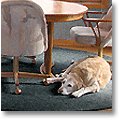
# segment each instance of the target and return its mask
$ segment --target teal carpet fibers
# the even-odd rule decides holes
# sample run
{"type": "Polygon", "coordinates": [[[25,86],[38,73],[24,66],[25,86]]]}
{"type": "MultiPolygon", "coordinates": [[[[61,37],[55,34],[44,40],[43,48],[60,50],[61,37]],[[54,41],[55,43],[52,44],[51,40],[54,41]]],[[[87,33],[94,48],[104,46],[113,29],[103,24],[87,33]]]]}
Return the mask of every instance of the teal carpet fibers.
{"type": "MultiPolygon", "coordinates": [[[[22,90],[22,94],[20,95],[15,95],[14,92],[15,87],[14,82],[12,78],[1,78],[1,110],[4,111],[89,111],[102,110],[108,108],[112,108],[112,81],[109,82],[105,89],[100,90],[100,92],[98,93],[91,94],[87,94],[83,96],[80,98],[75,98],[71,96],[65,96],[57,93],[57,89],[60,87],[60,83],[55,83],[51,85],[48,86],[44,86],[42,82],[41,83],[42,79],[25,79],[21,78],[20,81],[20,87],[22,90]]],[[[68,67],[70,64],[72,60],[78,60],[86,57],[90,55],[97,55],[92,53],[81,51],[77,51],[65,49],[55,48],[53,50],[53,61],[55,66],[53,68],[53,72],[54,74],[59,73],[64,69],[68,67]]],[[[37,56],[37,63],[32,65],[31,60],[31,59],[23,57],[20,58],[20,71],[39,72],[39,67],[43,61],[43,55],[39,55],[41,56],[37,56]]],[[[4,58],[6,57],[2,57],[1,64],[1,71],[12,71],[12,58],[10,57],[4,58]]],[[[107,56],[104,56],[106,60],[110,60],[113,59],[107,56]]]]}

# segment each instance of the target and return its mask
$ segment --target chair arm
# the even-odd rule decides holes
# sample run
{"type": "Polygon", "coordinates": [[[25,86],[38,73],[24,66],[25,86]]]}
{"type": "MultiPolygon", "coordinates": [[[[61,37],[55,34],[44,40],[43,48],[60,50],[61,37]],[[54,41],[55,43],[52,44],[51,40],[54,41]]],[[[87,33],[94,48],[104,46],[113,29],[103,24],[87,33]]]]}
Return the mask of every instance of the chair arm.
{"type": "Polygon", "coordinates": [[[84,21],[91,22],[97,22],[95,23],[102,22],[112,22],[112,20],[110,19],[106,19],[94,18],[83,18],[84,21]]]}

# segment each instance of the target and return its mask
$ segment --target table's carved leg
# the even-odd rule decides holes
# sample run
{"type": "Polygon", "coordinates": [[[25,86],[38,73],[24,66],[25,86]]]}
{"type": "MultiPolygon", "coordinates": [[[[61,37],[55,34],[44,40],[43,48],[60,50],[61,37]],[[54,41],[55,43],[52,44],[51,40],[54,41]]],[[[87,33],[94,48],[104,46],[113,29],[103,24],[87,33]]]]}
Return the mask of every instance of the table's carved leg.
{"type": "Polygon", "coordinates": [[[53,43],[54,29],[54,23],[52,22],[48,22],[48,48],[46,52],[45,51],[44,60],[45,66],[45,70],[47,74],[52,75],[51,71],[52,63],[52,53],[53,43]]]}
{"type": "Polygon", "coordinates": [[[21,89],[19,89],[19,81],[18,77],[19,67],[19,57],[14,57],[13,62],[13,78],[14,76],[16,90],[15,91],[16,94],[21,94],[21,89]]]}

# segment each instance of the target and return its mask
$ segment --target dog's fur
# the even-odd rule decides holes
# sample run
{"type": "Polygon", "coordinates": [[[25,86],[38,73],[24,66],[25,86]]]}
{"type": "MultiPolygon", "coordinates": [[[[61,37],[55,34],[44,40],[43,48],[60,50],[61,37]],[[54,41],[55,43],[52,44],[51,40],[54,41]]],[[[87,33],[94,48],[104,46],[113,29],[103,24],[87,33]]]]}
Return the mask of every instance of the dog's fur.
{"type": "Polygon", "coordinates": [[[95,57],[89,57],[73,63],[72,65],[67,68],[65,72],[58,76],[53,78],[47,78],[47,79],[43,81],[48,84],[56,82],[62,82],[62,86],[58,89],[58,93],[60,93],[64,95],[68,95],[71,94],[76,97],[79,97],[87,93],[92,92],[99,92],[100,88],[104,88],[109,81],[110,81],[111,77],[110,65],[102,58],[97,56],[95,57]]]}

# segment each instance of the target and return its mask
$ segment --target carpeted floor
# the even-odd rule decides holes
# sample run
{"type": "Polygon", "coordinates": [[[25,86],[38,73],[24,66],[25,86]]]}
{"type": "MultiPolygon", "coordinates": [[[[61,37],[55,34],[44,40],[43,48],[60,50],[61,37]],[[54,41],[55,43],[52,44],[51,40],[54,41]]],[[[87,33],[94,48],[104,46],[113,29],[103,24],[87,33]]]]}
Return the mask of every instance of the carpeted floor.
{"type": "MultiPolygon", "coordinates": [[[[22,89],[23,93],[20,95],[15,95],[14,92],[15,87],[14,82],[12,78],[1,78],[1,110],[4,111],[90,111],[101,110],[109,108],[112,108],[112,81],[109,82],[105,89],[99,91],[101,92],[98,93],[85,95],[80,98],[74,98],[70,96],[64,96],[57,93],[57,89],[59,88],[60,84],[61,83],[56,83],[45,87],[41,81],[43,80],[35,79],[20,79],[20,88],[22,89]]],[[[53,74],[59,73],[64,69],[69,66],[72,60],[79,60],[79,59],[87,57],[89,55],[95,55],[95,54],[87,52],[70,50],[57,48],[53,48],[53,61],[55,65],[53,69],[53,74]]],[[[39,72],[39,67],[43,61],[43,55],[39,55],[41,56],[37,56],[37,61],[36,65],[31,63],[31,59],[22,57],[20,59],[20,71],[39,72]]],[[[4,71],[12,71],[12,58],[8,57],[9,58],[2,58],[1,62],[2,62],[1,66],[1,70],[4,71]]],[[[105,55],[105,59],[109,60],[113,58],[106,56],[105,55]]]]}

